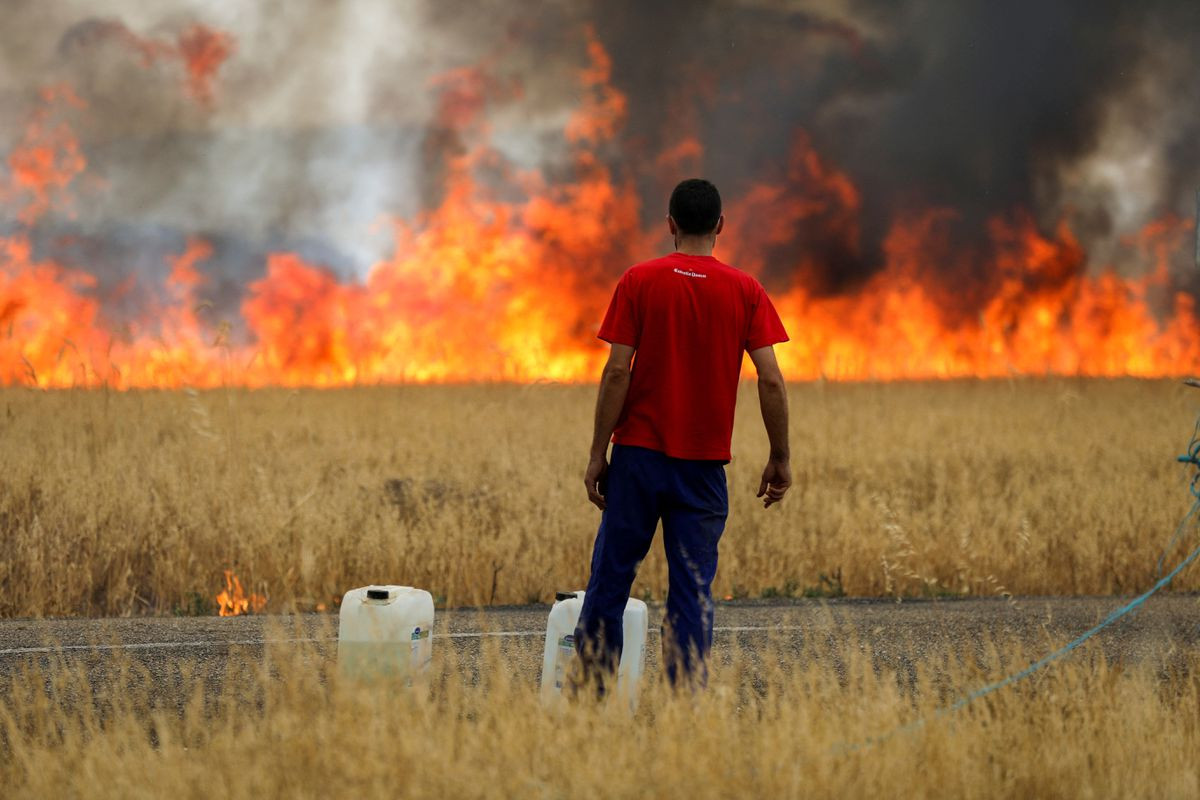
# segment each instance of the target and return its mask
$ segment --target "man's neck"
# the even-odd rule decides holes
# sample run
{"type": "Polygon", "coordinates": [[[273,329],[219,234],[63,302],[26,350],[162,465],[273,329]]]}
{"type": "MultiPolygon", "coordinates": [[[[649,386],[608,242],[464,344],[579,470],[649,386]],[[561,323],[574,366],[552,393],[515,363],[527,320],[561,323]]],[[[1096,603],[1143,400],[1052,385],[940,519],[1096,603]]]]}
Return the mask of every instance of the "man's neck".
{"type": "Polygon", "coordinates": [[[686,255],[699,256],[711,256],[715,245],[715,236],[707,237],[681,237],[676,240],[676,252],[686,255]]]}

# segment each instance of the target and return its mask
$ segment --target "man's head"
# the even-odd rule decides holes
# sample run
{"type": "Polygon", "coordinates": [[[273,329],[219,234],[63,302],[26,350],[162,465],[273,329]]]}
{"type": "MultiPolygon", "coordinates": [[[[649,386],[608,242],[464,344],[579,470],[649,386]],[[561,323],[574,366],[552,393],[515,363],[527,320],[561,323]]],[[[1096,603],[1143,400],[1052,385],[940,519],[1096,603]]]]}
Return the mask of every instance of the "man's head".
{"type": "Polygon", "coordinates": [[[719,233],[723,223],[721,200],[718,190],[712,183],[704,179],[692,178],[683,181],[677,185],[670,196],[669,205],[669,219],[672,233],[678,238],[685,237],[705,237],[719,233]]]}

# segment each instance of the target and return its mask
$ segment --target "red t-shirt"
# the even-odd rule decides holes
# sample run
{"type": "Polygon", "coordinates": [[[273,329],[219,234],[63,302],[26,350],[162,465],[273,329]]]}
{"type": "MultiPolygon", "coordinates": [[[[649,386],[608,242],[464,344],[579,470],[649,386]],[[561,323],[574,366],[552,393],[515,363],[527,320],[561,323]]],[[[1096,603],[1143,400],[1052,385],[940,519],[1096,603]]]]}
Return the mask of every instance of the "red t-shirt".
{"type": "Polygon", "coordinates": [[[709,256],[695,256],[676,253],[631,267],[620,279],[598,335],[603,340],[636,348],[630,387],[613,439],[615,443],[651,448],[674,458],[729,461],[737,389],[744,352],[789,340],[787,334],[762,285],[754,278],[709,256]]]}

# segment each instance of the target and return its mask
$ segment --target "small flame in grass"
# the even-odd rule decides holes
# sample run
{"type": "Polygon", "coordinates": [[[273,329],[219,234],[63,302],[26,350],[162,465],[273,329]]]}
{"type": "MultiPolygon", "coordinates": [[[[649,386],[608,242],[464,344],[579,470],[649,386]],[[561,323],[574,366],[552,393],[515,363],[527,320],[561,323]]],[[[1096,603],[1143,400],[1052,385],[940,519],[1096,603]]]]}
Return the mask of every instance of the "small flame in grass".
{"type": "Polygon", "coordinates": [[[266,597],[253,593],[247,595],[244,590],[239,578],[229,569],[224,570],[226,586],[215,598],[218,605],[219,616],[226,617],[261,612],[266,604],[266,597]]]}

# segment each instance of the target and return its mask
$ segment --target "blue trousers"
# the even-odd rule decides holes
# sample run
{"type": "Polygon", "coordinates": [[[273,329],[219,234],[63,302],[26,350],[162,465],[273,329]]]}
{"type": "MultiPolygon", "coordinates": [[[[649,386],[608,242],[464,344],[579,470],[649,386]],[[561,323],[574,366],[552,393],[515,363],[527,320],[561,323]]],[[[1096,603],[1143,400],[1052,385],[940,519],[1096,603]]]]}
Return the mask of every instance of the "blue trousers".
{"type": "Polygon", "coordinates": [[[585,674],[599,681],[616,670],[623,643],[623,614],[638,568],[652,544],[658,521],[662,521],[664,547],[669,569],[669,585],[663,629],[663,661],[669,681],[675,686],[682,680],[703,684],[707,678],[704,662],[711,647],[714,609],[710,588],[718,562],[718,544],[729,512],[724,462],[674,459],[654,450],[614,444],[604,492],[606,503],[594,547],[590,575],[575,637],[585,674]]]}

